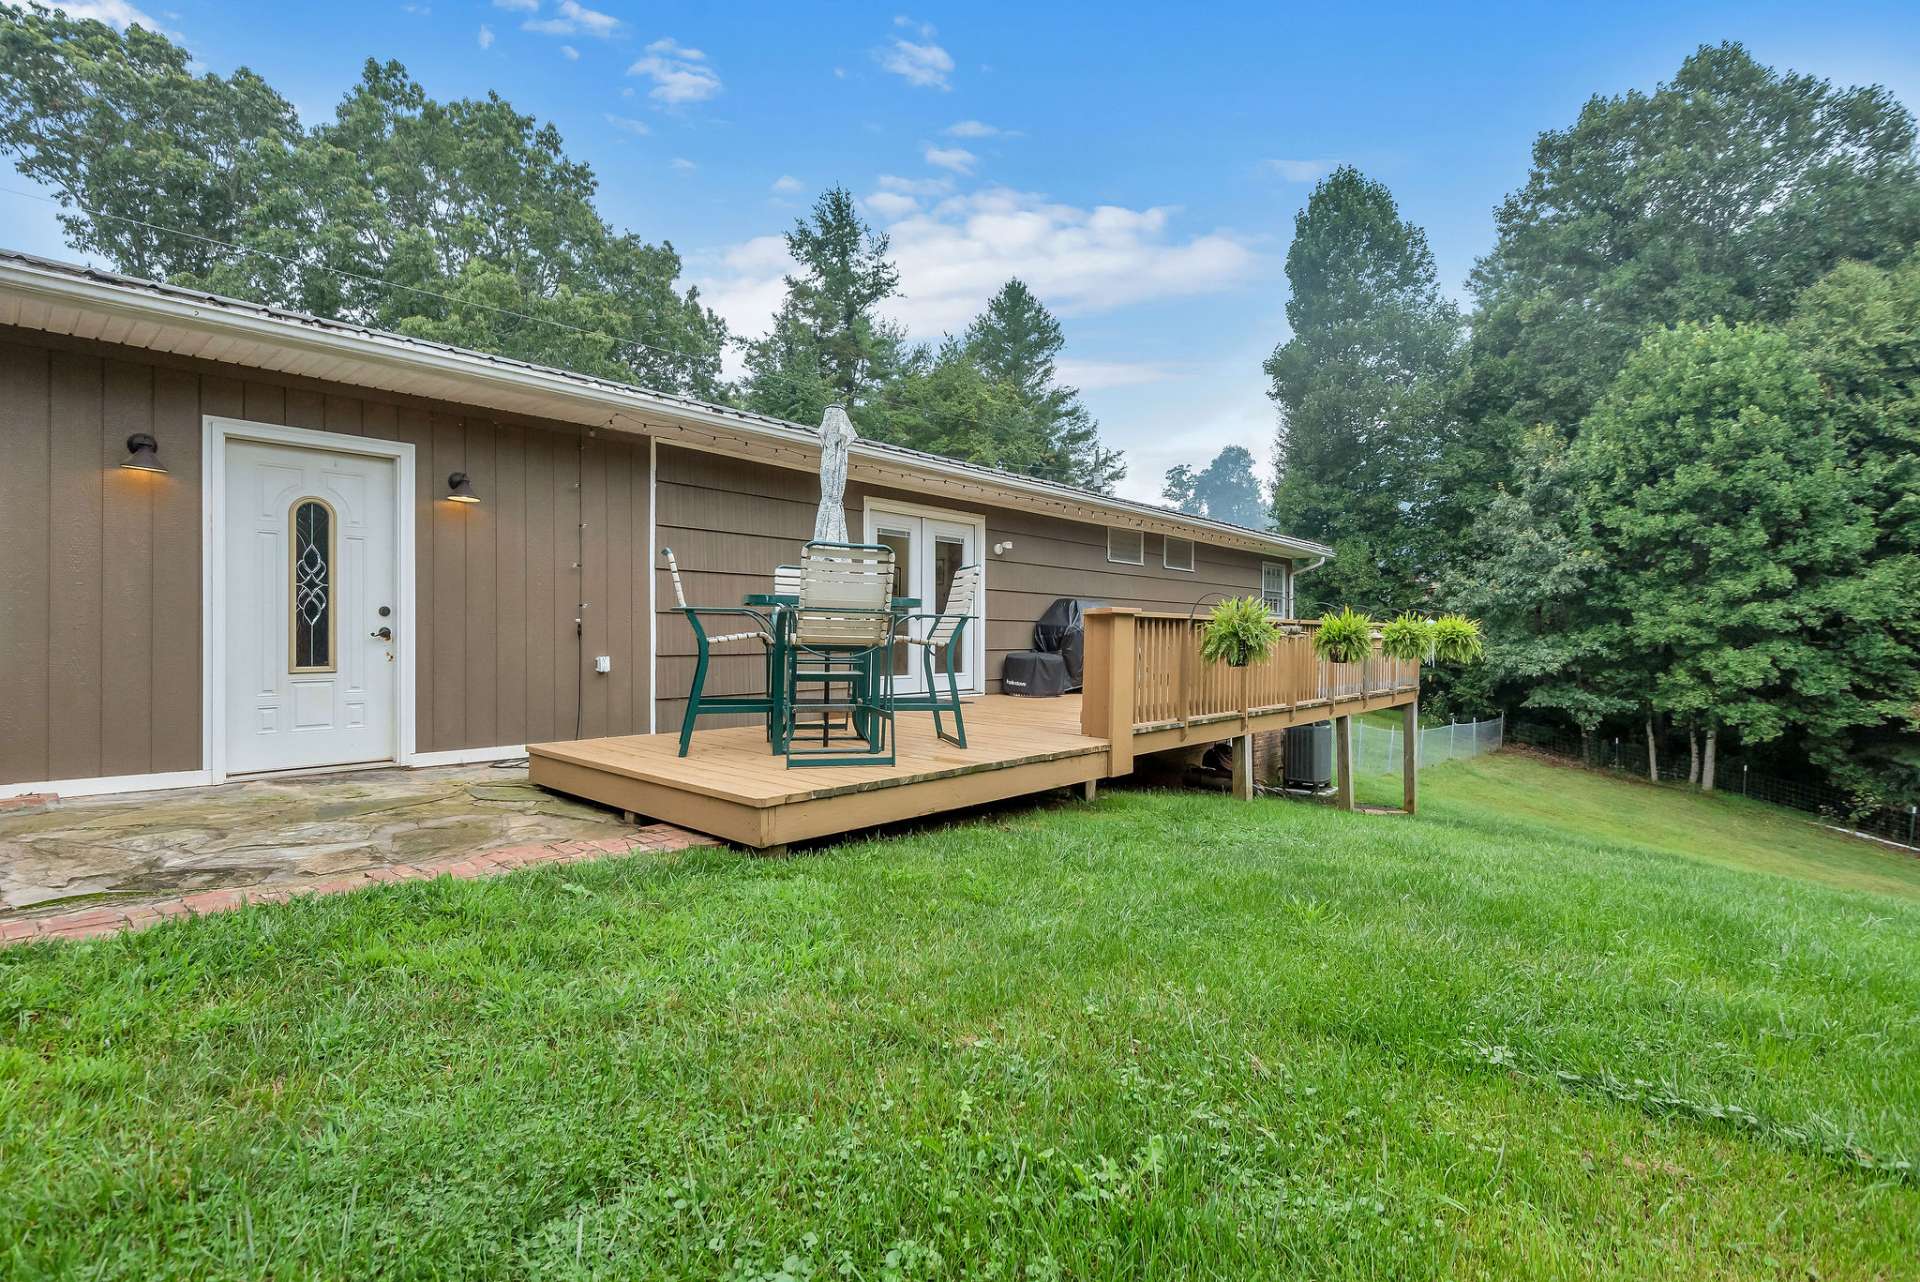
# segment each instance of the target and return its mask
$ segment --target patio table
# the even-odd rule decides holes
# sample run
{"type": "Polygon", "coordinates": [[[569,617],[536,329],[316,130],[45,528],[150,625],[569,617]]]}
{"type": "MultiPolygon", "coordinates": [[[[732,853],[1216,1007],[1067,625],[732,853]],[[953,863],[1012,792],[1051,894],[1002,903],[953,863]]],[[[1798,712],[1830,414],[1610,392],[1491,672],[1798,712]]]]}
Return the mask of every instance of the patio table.
{"type": "MultiPolygon", "coordinates": [[[[748,593],[743,598],[744,607],[771,610],[773,623],[772,670],[769,675],[770,686],[778,683],[785,670],[786,650],[786,630],[783,620],[785,612],[798,607],[799,597],[795,594],[773,593],[748,593]]],[[[916,597],[892,597],[890,610],[896,616],[908,614],[921,608],[922,600],[916,597]]],[[[774,688],[772,693],[778,725],[785,726],[784,701],[791,696],[789,692],[774,688]]],[[[775,731],[772,736],[775,754],[784,752],[786,747],[781,732],[775,731]]],[[[871,728],[861,724],[857,729],[865,735],[871,728]]],[[[862,680],[871,680],[871,673],[866,673],[862,680]]]]}

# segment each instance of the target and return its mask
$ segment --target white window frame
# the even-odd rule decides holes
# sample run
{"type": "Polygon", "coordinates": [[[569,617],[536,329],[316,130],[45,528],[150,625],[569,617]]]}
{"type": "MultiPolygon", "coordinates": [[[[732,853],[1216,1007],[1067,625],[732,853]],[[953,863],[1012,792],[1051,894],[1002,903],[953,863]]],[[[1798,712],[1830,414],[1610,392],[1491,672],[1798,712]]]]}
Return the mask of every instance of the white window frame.
{"type": "Polygon", "coordinates": [[[1262,561],[1262,597],[1279,617],[1293,617],[1293,572],[1291,563],[1283,561],[1262,561]],[[1278,606],[1274,606],[1274,599],[1267,589],[1267,575],[1274,570],[1281,574],[1281,589],[1278,606]]]}
{"type": "Polygon", "coordinates": [[[1108,526],[1106,532],[1106,558],[1109,563],[1137,566],[1144,566],[1144,531],[1120,527],[1108,526]],[[1136,555],[1131,558],[1115,555],[1114,538],[1115,533],[1130,534],[1138,541],[1138,550],[1136,555]]]}
{"type": "Polygon", "coordinates": [[[1195,572],[1196,545],[1192,539],[1168,535],[1163,537],[1163,568],[1172,571],[1190,573],[1195,572]],[[1170,557],[1171,548],[1177,543],[1186,545],[1186,565],[1176,565],[1170,557]]]}

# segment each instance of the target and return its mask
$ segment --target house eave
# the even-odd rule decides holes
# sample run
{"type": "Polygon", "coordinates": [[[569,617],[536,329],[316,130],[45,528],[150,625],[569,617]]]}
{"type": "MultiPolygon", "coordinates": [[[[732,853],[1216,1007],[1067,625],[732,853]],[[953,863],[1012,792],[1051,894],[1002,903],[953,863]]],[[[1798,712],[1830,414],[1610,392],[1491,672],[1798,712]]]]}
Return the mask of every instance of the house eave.
{"type": "MultiPolygon", "coordinates": [[[[125,277],[8,251],[0,253],[0,324],[393,392],[657,438],[670,444],[806,471],[818,470],[818,450],[810,427],[630,385],[125,277]]],[[[850,474],[867,483],[1178,537],[1283,559],[1329,557],[1332,549],[1311,541],[1257,531],[988,468],[870,442],[859,442],[851,453],[850,474]]]]}

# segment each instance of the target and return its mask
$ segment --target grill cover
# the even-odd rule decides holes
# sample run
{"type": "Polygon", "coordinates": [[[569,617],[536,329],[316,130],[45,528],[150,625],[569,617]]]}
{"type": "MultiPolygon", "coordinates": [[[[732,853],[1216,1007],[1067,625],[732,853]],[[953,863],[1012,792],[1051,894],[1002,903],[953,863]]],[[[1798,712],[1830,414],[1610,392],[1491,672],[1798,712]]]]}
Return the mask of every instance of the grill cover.
{"type": "Polygon", "coordinates": [[[1034,626],[1034,649],[1039,652],[1059,654],[1065,664],[1069,690],[1081,689],[1084,666],[1084,610],[1103,604],[1097,601],[1068,598],[1061,598],[1054,600],[1034,626]]]}
{"type": "Polygon", "coordinates": [[[1028,697],[1057,697],[1071,689],[1064,660],[1060,654],[1027,651],[1008,654],[1004,660],[1002,687],[1005,694],[1028,697]]]}

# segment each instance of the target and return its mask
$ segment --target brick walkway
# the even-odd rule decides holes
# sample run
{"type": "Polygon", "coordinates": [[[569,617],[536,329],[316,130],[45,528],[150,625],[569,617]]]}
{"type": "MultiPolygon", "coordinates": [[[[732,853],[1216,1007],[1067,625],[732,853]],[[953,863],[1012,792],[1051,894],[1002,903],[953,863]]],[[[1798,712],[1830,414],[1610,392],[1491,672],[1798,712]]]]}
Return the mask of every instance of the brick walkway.
{"type": "Polygon", "coordinates": [[[641,827],[628,836],[591,840],[570,840],[493,849],[429,862],[391,863],[297,885],[209,890],[159,901],[123,906],[106,905],[32,918],[0,920],[0,946],[40,939],[85,939],[145,928],[170,918],[220,912],[251,904],[283,903],[302,895],[345,893],[387,883],[447,876],[464,879],[492,876],[529,866],[577,862],[636,851],[667,852],[718,842],[664,823],[641,827]]]}

